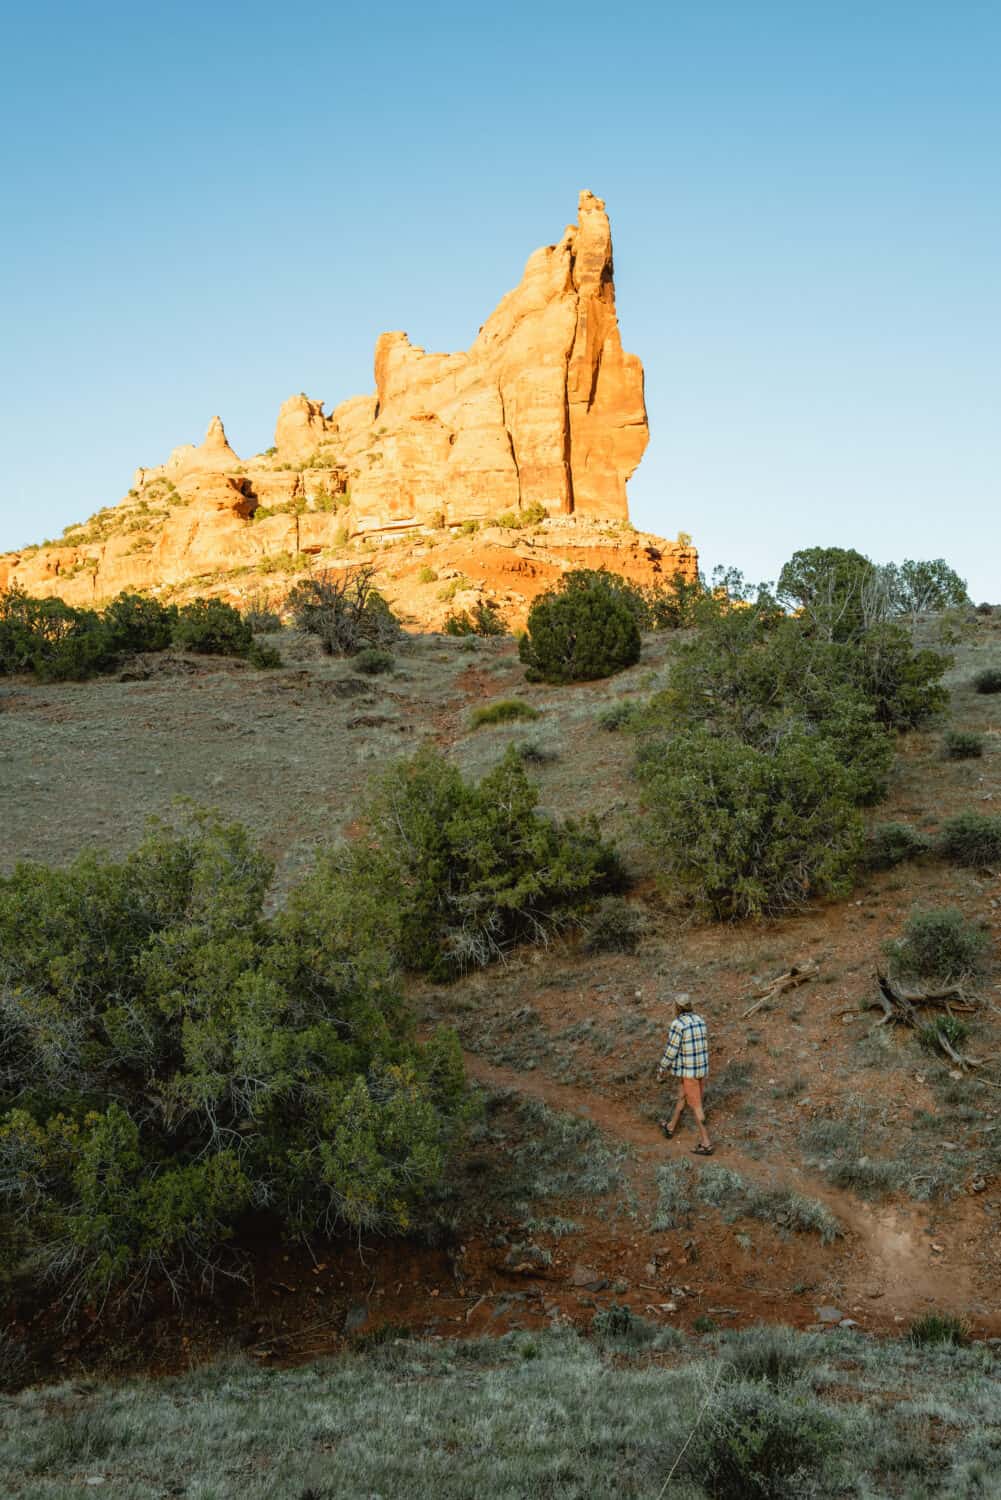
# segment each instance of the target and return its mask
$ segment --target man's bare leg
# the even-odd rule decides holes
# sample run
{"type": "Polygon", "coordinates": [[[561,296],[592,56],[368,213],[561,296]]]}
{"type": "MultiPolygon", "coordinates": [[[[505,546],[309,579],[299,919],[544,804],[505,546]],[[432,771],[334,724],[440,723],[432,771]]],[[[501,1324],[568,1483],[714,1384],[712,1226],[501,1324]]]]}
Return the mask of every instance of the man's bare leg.
{"type": "Polygon", "coordinates": [[[697,1123],[700,1144],[707,1153],[713,1149],[705,1127],[702,1099],[702,1079],[685,1079],[682,1086],[697,1123]]]}
{"type": "Polygon", "coordinates": [[[683,1083],[679,1081],[676,1103],[674,1112],[668,1123],[667,1128],[668,1134],[673,1134],[677,1128],[686,1103],[684,1087],[683,1083]]]}

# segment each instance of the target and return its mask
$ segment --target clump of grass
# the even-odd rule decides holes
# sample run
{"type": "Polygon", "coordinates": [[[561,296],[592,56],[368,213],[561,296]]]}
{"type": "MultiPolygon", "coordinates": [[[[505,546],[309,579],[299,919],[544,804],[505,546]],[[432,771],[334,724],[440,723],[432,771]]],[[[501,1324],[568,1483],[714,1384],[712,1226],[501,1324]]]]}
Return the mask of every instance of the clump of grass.
{"type": "Polygon", "coordinates": [[[438,581],[438,574],[436,570],[429,565],[423,565],[419,570],[417,574],[417,581],[421,584],[429,584],[438,581]]]}
{"type": "Polygon", "coordinates": [[[889,822],[875,826],[866,838],[863,857],[864,862],[869,869],[876,870],[890,869],[907,860],[914,859],[928,852],[931,847],[931,840],[912,825],[900,822],[889,822]]]}
{"type": "Polygon", "coordinates": [[[636,717],[638,710],[634,703],[627,701],[619,701],[603,709],[597,716],[597,724],[602,729],[611,732],[617,732],[629,727],[636,717]]]}
{"type": "Polygon", "coordinates": [[[981,973],[989,939],[983,929],[954,908],[915,910],[908,919],[902,937],[884,946],[893,972],[896,976],[946,984],[973,978],[981,973]]]}
{"type": "Polygon", "coordinates": [[[817,1200],[806,1198],[787,1189],[765,1187],[749,1182],[733,1169],[718,1165],[705,1166],[700,1175],[696,1190],[701,1201],[720,1209],[729,1222],[745,1216],[790,1232],[818,1234],[822,1244],[829,1244],[842,1233],[841,1225],[828,1208],[817,1200]]]}
{"type": "Polygon", "coordinates": [[[518,742],[515,746],[515,751],[522,763],[542,765],[550,763],[560,758],[560,752],[555,746],[536,739],[518,742]]]}
{"type": "Polygon", "coordinates": [[[984,740],[982,735],[970,731],[950,730],[943,736],[943,758],[954,760],[981,758],[984,753],[984,740]]]}
{"type": "Polygon", "coordinates": [[[513,699],[503,699],[480,707],[474,710],[470,717],[470,728],[475,729],[485,726],[521,720],[534,720],[540,717],[539,710],[521,700],[513,699]]]}
{"type": "Polygon", "coordinates": [[[657,1232],[679,1229],[686,1224],[692,1209],[691,1189],[692,1185],[692,1169],[688,1160],[683,1158],[677,1162],[667,1162],[658,1167],[655,1178],[658,1194],[658,1205],[650,1228],[657,1232]]]}
{"type": "Polygon", "coordinates": [[[987,870],[1001,864],[1001,816],[991,816],[967,811],[947,820],[942,826],[938,847],[942,855],[957,865],[978,870],[987,870]]]}
{"type": "Polygon", "coordinates": [[[783,1325],[760,1325],[727,1335],[721,1349],[721,1354],[732,1369],[733,1378],[761,1381],[775,1387],[791,1383],[819,1362],[821,1345],[817,1338],[801,1334],[783,1325]]]}
{"type": "Polygon", "coordinates": [[[987,668],[977,673],[973,679],[973,685],[976,691],[981,694],[993,694],[1001,692],[1001,668],[987,668]]]}
{"type": "Polygon", "coordinates": [[[928,1313],[913,1321],[908,1332],[908,1341],[919,1347],[942,1345],[961,1348],[969,1342],[969,1327],[964,1321],[951,1314],[935,1313],[928,1313]]]}
{"type": "Polygon", "coordinates": [[[643,932],[645,924],[640,913],[625,898],[612,896],[603,899],[583,921],[584,947],[588,953],[616,952],[629,953],[635,952],[643,932]]]}

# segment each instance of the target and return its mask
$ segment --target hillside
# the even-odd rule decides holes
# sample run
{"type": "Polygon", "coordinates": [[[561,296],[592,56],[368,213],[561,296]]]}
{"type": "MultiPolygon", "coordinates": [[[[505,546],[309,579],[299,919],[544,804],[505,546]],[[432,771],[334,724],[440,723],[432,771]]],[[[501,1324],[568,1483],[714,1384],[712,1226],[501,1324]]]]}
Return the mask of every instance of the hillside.
{"type": "MultiPolygon", "coordinates": [[[[999,1116],[993,1073],[960,1072],[858,1007],[873,997],[875,964],[914,906],[954,906],[1001,935],[999,880],[928,858],[862,877],[850,900],[755,924],[707,926],[661,904],[636,825],[631,736],[602,726],[602,710],[647,696],[666,676],[679,636],[647,635],[641,664],[607,681],[564,688],[526,685],[511,639],[478,641],[414,635],[403,642],[392,675],[363,679],[348,662],[319,657],[312,641],[287,630],[279,640],[286,668],[270,672],[174,653],[136,660],[114,680],[53,687],[17,681],[0,685],[4,870],[27,858],[59,864],[88,847],[122,853],[136,844],[146,819],[184,795],[246,822],[277,863],[276,904],[322,848],[351,834],[365,786],[390,760],[432,741],[468,773],[483,774],[510,743],[520,744],[547,811],[595,815],[619,844],[634,880],[628,901],[644,927],[636,953],[591,953],[579,936],[517,953],[446,987],[412,980],[408,991],[424,1025],[443,1018],[459,1030],[470,1076],[484,1088],[488,1108],[447,1188],[440,1213],[453,1230],[439,1242],[368,1240],[314,1256],[274,1241],[255,1247],[252,1282],[222,1286],[210,1312],[176,1313],[165,1296],[136,1328],[83,1325],[65,1342],[55,1304],[17,1303],[10,1330],[30,1338],[38,1369],[175,1368],[237,1340],[262,1360],[303,1359],[383,1324],[462,1336],[569,1321],[581,1327],[614,1302],[667,1329],[736,1328],[765,1318],[811,1329],[833,1316],[869,1333],[893,1334],[930,1309],[967,1318],[978,1337],[997,1335],[999,1116]],[[716,1061],[708,1102],[718,1155],[696,1167],[687,1135],[669,1145],[657,1131],[658,1091],[651,1078],[669,1015],[668,996],[691,990],[710,1017],[716,1061]],[[474,707],[514,695],[538,711],[535,722],[471,728],[474,707]],[[806,960],[817,963],[816,978],[746,1016],[761,983],[806,960]]],[[[993,805],[1001,795],[1000,700],[971,690],[973,671],[1000,660],[1001,614],[977,615],[949,673],[950,723],[985,735],[982,760],[943,760],[941,724],[901,738],[888,799],[872,820],[904,819],[931,831],[953,812],[993,805]]],[[[988,1058],[1000,1050],[993,988],[976,1021],[976,1052],[988,1058]]]]}

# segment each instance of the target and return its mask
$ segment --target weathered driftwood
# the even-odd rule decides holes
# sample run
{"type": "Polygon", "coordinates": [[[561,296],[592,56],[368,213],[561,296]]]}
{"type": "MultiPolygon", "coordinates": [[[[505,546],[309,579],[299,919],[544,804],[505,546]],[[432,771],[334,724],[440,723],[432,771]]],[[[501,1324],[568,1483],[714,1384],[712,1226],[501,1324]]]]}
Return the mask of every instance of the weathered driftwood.
{"type": "MultiPolygon", "coordinates": [[[[916,1030],[921,1023],[920,1008],[941,1010],[951,1015],[975,1012],[977,1007],[966,997],[960,984],[952,985],[939,990],[906,991],[893,984],[885,974],[877,969],[878,996],[867,1003],[863,1009],[882,1008],[883,1014],[876,1024],[899,1023],[916,1030]]],[[[935,1040],[941,1051],[961,1070],[982,1065],[982,1060],[957,1051],[937,1025],[934,1029],[935,1040]]]]}
{"type": "Polygon", "coordinates": [[[769,1000],[788,990],[793,989],[815,977],[819,969],[819,964],[809,961],[803,964],[790,966],[789,970],[753,992],[754,1002],[742,1015],[741,1019],[745,1019],[754,1013],[769,1000]]]}

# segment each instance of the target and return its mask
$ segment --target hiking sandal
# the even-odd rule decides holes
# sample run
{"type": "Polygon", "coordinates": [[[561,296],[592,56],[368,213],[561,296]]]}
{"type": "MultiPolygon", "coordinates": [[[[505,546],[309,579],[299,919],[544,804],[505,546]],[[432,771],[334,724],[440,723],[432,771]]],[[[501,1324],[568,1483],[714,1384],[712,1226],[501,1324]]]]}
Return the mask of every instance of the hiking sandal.
{"type": "Polygon", "coordinates": [[[660,1128],[667,1139],[673,1139],[675,1135],[676,1131],[669,1128],[668,1122],[665,1118],[658,1121],[658,1123],[660,1128]]]}
{"type": "Polygon", "coordinates": [[[714,1147],[712,1146],[706,1147],[699,1143],[693,1148],[693,1154],[708,1156],[714,1154],[714,1147]]]}

